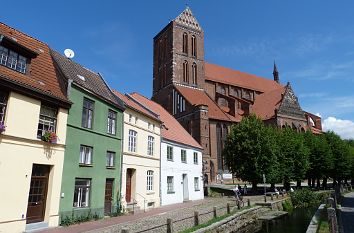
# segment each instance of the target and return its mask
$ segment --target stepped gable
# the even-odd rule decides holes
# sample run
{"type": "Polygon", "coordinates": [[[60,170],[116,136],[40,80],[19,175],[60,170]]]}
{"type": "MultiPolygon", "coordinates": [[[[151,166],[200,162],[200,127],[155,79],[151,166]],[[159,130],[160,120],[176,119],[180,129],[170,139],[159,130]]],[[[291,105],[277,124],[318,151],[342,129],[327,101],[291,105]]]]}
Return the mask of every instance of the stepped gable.
{"type": "Polygon", "coordinates": [[[31,55],[31,59],[28,72],[25,74],[21,73],[4,66],[0,65],[0,80],[7,81],[31,90],[62,101],[70,104],[66,96],[66,85],[59,80],[53,62],[48,45],[32,37],[9,26],[3,23],[0,23],[0,45],[6,40],[25,51],[31,55]]]}
{"type": "Polygon", "coordinates": [[[86,68],[55,51],[51,49],[51,54],[56,64],[62,73],[67,79],[71,79],[75,83],[80,86],[90,91],[119,108],[123,108],[123,104],[121,100],[115,96],[101,75],[86,68]]]}
{"type": "Polygon", "coordinates": [[[200,149],[203,149],[196,140],[184,129],[174,117],[170,114],[160,105],[153,101],[146,98],[138,93],[132,93],[131,96],[145,106],[158,114],[159,114],[160,118],[163,123],[163,128],[162,126],[161,133],[162,137],[168,140],[183,144],[189,146],[200,149]]]}
{"type": "Polygon", "coordinates": [[[282,100],[278,109],[278,114],[281,114],[289,116],[299,118],[303,118],[301,119],[306,120],[305,116],[305,112],[302,109],[299,103],[298,99],[295,94],[289,82],[288,83],[287,85],[286,85],[284,94],[282,100]]]}
{"type": "Polygon", "coordinates": [[[251,108],[251,112],[254,113],[263,120],[267,120],[272,118],[275,117],[275,112],[279,107],[283,97],[286,88],[284,87],[280,87],[280,88],[267,92],[257,96],[256,97],[255,101],[251,108]]]}
{"type": "Polygon", "coordinates": [[[215,119],[225,121],[234,121],[238,122],[241,120],[241,116],[237,115],[236,117],[231,116],[231,115],[226,113],[208,96],[204,90],[195,89],[187,87],[176,85],[175,87],[186,100],[193,106],[204,105],[208,106],[208,117],[212,119],[215,119]]]}
{"type": "Polygon", "coordinates": [[[205,79],[210,81],[222,83],[245,88],[248,89],[257,91],[262,92],[270,91],[282,87],[282,85],[272,80],[264,78],[254,75],[224,67],[218,65],[207,63],[205,63],[205,79]]]}
{"type": "Polygon", "coordinates": [[[155,120],[160,122],[161,121],[158,114],[141,105],[138,101],[134,99],[135,98],[128,94],[123,94],[117,91],[118,90],[113,90],[113,93],[125,103],[125,105],[145,115],[154,119],[155,120]]]}
{"type": "Polygon", "coordinates": [[[187,6],[185,10],[178,16],[173,20],[175,22],[184,26],[197,30],[202,30],[202,28],[200,26],[200,25],[197,20],[194,16],[190,8],[187,6]]]}

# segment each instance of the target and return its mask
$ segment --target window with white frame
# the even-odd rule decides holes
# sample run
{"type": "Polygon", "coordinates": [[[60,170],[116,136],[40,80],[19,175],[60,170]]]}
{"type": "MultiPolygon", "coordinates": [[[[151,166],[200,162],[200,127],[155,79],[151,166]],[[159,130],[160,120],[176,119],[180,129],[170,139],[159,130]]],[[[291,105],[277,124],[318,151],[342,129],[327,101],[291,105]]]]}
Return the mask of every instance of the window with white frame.
{"type": "Polygon", "coordinates": [[[73,207],[81,208],[88,207],[89,207],[90,200],[90,196],[91,180],[89,179],[80,179],[76,178],[75,181],[74,198],[73,203],[73,207]]]}
{"type": "Polygon", "coordinates": [[[153,191],[153,180],[154,172],[152,170],[148,170],[147,173],[147,185],[146,187],[147,191],[153,191]]]}
{"type": "Polygon", "coordinates": [[[109,110],[108,113],[108,118],[107,129],[107,133],[114,135],[116,134],[116,123],[117,113],[115,111],[111,110],[109,110]]]}
{"type": "Polygon", "coordinates": [[[92,164],[92,160],[93,148],[88,146],[82,145],[80,147],[80,157],[79,164],[82,165],[90,165],[92,164]]]}
{"type": "Polygon", "coordinates": [[[194,164],[198,164],[198,153],[196,152],[194,152],[193,155],[194,164]]]}
{"type": "Polygon", "coordinates": [[[138,122],[138,117],[135,117],[135,124],[139,123],[138,122]]]}
{"type": "Polygon", "coordinates": [[[173,161],[173,147],[171,146],[167,146],[167,160],[169,161],[173,161]]]}
{"type": "Polygon", "coordinates": [[[194,177],[194,185],[195,191],[199,191],[200,190],[199,187],[199,177],[194,177]]]}
{"type": "Polygon", "coordinates": [[[129,130],[128,146],[128,151],[132,152],[136,152],[137,135],[137,132],[133,130],[129,130]]]}
{"type": "Polygon", "coordinates": [[[82,127],[92,129],[93,118],[94,108],[94,102],[86,98],[85,97],[83,103],[82,120],[82,127]]]}
{"type": "Polygon", "coordinates": [[[116,152],[107,151],[106,158],[106,167],[114,167],[115,153],[116,152]]]}
{"type": "Polygon", "coordinates": [[[183,163],[187,163],[186,150],[183,150],[182,148],[181,153],[181,162],[183,163]]]}
{"type": "Polygon", "coordinates": [[[129,123],[132,123],[132,119],[133,117],[130,113],[129,115],[129,123]]]}
{"type": "Polygon", "coordinates": [[[22,56],[17,53],[2,46],[0,46],[0,64],[8,67],[12,69],[25,74],[26,73],[27,65],[27,61],[28,59],[26,57],[22,56]]]}
{"type": "Polygon", "coordinates": [[[4,123],[5,117],[6,108],[7,104],[7,93],[3,91],[0,90],[0,123],[4,123]]]}
{"type": "Polygon", "coordinates": [[[148,149],[147,154],[149,155],[153,155],[154,153],[154,137],[150,136],[148,136],[148,149]]]}
{"type": "Polygon", "coordinates": [[[39,120],[37,132],[37,138],[41,139],[44,134],[46,131],[53,132],[55,133],[56,129],[57,115],[57,110],[53,108],[43,105],[41,105],[39,120]]]}
{"type": "Polygon", "coordinates": [[[167,176],[167,193],[173,193],[174,191],[174,177],[172,176],[167,176]]]}

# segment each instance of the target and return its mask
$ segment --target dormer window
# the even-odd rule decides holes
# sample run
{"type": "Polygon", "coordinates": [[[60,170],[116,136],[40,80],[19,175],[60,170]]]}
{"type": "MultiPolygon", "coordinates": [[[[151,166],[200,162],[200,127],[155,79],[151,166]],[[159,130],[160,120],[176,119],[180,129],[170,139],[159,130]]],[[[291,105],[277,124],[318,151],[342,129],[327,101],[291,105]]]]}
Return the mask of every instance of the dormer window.
{"type": "Polygon", "coordinates": [[[6,66],[12,69],[22,73],[26,73],[27,65],[27,61],[28,59],[26,57],[22,56],[15,52],[9,49],[2,46],[0,46],[0,64],[4,66],[6,66]]]}

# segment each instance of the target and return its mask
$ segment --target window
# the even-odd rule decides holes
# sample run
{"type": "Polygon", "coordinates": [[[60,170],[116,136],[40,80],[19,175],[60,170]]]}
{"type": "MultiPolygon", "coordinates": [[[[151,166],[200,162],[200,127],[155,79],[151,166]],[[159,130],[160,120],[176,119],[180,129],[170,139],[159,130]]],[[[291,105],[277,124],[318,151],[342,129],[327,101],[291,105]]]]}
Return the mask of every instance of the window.
{"type": "Polygon", "coordinates": [[[187,151],[182,149],[181,152],[181,162],[183,163],[187,163],[186,152],[187,151]]]}
{"type": "Polygon", "coordinates": [[[94,102],[86,98],[85,97],[83,103],[82,120],[82,127],[92,129],[93,117],[94,106],[94,102]]]}
{"type": "Polygon", "coordinates": [[[188,53],[188,37],[187,33],[184,33],[183,36],[183,48],[182,49],[183,53],[188,53]]]}
{"type": "Polygon", "coordinates": [[[151,123],[148,123],[148,129],[151,130],[151,123]]]}
{"type": "Polygon", "coordinates": [[[116,119],[117,113],[111,110],[109,110],[108,113],[108,117],[107,132],[110,134],[115,135],[116,131],[116,119]]]}
{"type": "Polygon", "coordinates": [[[167,146],[167,160],[169,161],[173,161],[173,147],[171,146],[167,146]]]}
{"type": "Polygon", "coordinates": [[[57,111],[56,109],[42,105],[40,111],[39,121],[38,125],[37,134],[37,138],[41,139],[45,132],[47,131],[54,132],[56,131],[57,111]]]}
{"type": "Polygon", "coordinates": [[[199,187],[199,178],[198,177],[194,177],[194,185],[195,191],[199,191],[200,190],[199,187]]]}
{"type": "Polygon", "coordinates": [[[132,116],[133,115],[129,114],[129,123],[132,123],[132,116]]]}
{"type": "Polygon", "coordinates": [[[106,167],[114,167],[115,153],[116,152],[113,152],[107,151],[106,158],[106,167]]]}
{"type": "Polygon", "coordinates": [[[138,117],[135,117],[135,124],[139,123],[138,122],[138,117]]]}
{"type": "Polygon", "coordinates": [[[82,165],[91,165],[92,163],[92,158],[93,148],[88,146],[81,145],[80,148],[80,159],[79,164],[82,165]]]}
{"type": "Polygon", "coordinates": [[[173,90],[173,114],[175,114],[180,113],[185,111],[186,107],[185,100],[177,91],[173,90]]]}
{"type": "Polygon", "coordinates": [[[174,177],[172,176],[167,176],[167,193],[174,193],[174,177]]]}
{"type": "Polygon", "coordinates": [[[154,137],[150,136],[148,136],[148,149],[147,154],[149,155],[153,155],[154,153],[154,137]]]}
{"type": "Polygon", "coordinates": [[[198,153],[196,152],[194,152],[193,155],[194,164],[198,164],[198,153]]]}
{"type": "Polygon", "coordinates": [[[153,176],[154,172],[152,170],[148,170],[147,173],[147,191],[152,191],[153,189],[153,176]]]}
{"type": "Polygon", "coordinates": [[[89,207],[90,198],[90,190],[91,180],[89,179],[80,179],[76,178],[75,181],[74,199],[73,203],[73,207],[83,208],[85,207],[89,207]]]}
{"type": "Polygon", "coordinates": [[[197,67],[196,63],[193,63],[192,68],[192,84],[196,85],[197,83],[197,67]]]}
{"type": "Polygon", "coordinates": [[[136,144],[137,136],[137,132],[133,130],[129,130],[129,135],[128,146],[128,150],[131,152],[136,152],[136,144]]]}
{"type": "Polygon", "coordinates": [[[188,83],[189,81],[189,77],[188,66],[188,62],[186,61],[184,61],[183,66],[183,82],[188,83]]]}
{"type": "Polygon", "coordinates": [[[5,119],[5,115],[7,102],[7,93],[6,93],[2,91],[0,91],[0,123],[3,123],[5,119]]]}
{"type": "Polygon", "coordinates": [[[12,69],[22,73],[26,73],[27,65],[27,58],[22,56],[17,53],[2,46],[0,46],[0,64],[8,67],[12,69]]]}
{"type": "Polygon", "coordinates": [[[196,56],[197,55],[196,50],[197,50],[196,45],[197,47],[196,42],[196,37],[193,35],[191,38],[192,53],[192,56],[196,56]]]}

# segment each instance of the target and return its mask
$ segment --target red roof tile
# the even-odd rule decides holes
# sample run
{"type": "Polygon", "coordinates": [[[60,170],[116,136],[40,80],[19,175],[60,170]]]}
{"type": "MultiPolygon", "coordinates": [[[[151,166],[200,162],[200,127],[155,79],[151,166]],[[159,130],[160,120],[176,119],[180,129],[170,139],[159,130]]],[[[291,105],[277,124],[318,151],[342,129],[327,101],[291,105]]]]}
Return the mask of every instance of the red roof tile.
{"type": "Polygon", "coordinates": [[[159,118],[158,113],[156,113],[151,110],[151,111],[144,107],[139,104],[131,95],[127,94],[123,94],[117,91],[118,90],[113,90],[113,93],[122,100],[125,104],[127,106],[130,108],[135,110],[145,115],[154,119],[155,120],[160,122],[161,121],[159,118]]]}
{"type": "Polygon", "coordinates": [[[23,74],[4,66],[0,66],[0,79],[8,80],[22,86],[27,87],[34,90],[46,95],[62,100],[69,102],[66,96],[66,92],[65,87],[60,85],[53,62],[48,45],[19,31],[4,24],[0,22],[0,34],[1,34],[8,38],[14,38],[17,43],[26,48],[33,51],[38,54],[35,58],[32,58],[28,74],[23,74]]]}
{"type": "Polygon", "coordinates": [[[231,85],[245,88],[262,92],[273,90],[281,87],[281,85],[274,81],[269,79],[264,78],[251,74],[246,73],[228,68],[224,67],[218,65],[205,63],[205,76],[206,80],[223,83],[231,85]]]}
{"type": "Polygon", "coordinates": [[[230,115],[225,113],[206,93],[204,90],[195,89],[187,87],[179,86],[175,86],[176,88],[180,93],[190,104],[195,106],[202,105],[207,105],[208,107],[208,114],[209,118],[214,119],[226,121],[235,121],[239,122],[241,120],[240,116],[234,117],[230,115]]]}
{"type": "Polygon", "coordinates": [[[275,116],[275,111],[279,106],[283,97],[282,96],[284,93],[286,88],[284,87],[280,87],[280,88],[270,91],[269,91],[257,96],[256,97],[254,105],[252,105],[251,110],[252,113],[254,113],[262,119],[265,120],[269,119],[275,116]]]}
{"type": "Polygon", "coordinates": [[[165,127],[162,127],[161,132],[162,137],[168,140],[169,140],[186,145],[194,147],[199,149],[203,149],[202,148],[196,140],[184,129],[174,117],[170,114],[160,105],[151,100],[150,100],[143,96],[137,93],[132,93],[131,96],[132,96],[142,104],[160,115],[160,118],[163,123],[165,127]]]}

